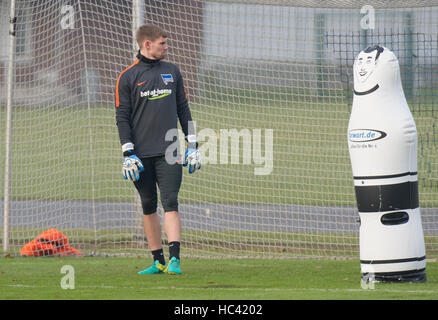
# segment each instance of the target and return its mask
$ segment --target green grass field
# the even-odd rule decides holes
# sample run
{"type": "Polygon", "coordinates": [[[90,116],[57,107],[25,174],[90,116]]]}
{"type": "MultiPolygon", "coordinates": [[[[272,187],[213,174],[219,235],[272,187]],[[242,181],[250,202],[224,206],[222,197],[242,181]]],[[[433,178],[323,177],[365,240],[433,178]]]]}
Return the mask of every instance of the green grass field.
{"type": "Polygon", "coordinates": [[[47,300],[92,299],[103,300],[122,299],[163,300],[245,300],[346,299],[360,300],[365,299],[438,299],[438,262],[427,262],[427,283],[376,283],[374,289],[362,289],[359,262],[354,260],[305,260],[283,259],[278,260],[256,259],[182,259],[183,276],[158,275],[141,276],[136,273],[150,264],[150,259],[140,258],[69,257],[53,258],[2,258],[0,265],[0,299],[29,300],[36,299],[47,300]],[[61,279],[70,273],[61,273],[61,268],[68,264],[74,268],[74,289],[61,289],[61,279]]]}

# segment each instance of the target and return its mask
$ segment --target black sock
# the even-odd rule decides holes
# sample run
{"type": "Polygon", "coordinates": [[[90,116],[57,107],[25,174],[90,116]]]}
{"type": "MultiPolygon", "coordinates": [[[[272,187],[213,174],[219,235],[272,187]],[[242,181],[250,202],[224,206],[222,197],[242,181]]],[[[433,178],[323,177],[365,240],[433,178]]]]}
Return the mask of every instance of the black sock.
{"type": "Polygon", "coordinates": [[[156,249],[158,250],[151,251],[153,256],[154,261],[158,260],[160,264],[165,265],[165,260],[164,255],[162,247],[161,249],[156,249]]]}
{"type": "Polygon", "coordinates": [[[176,257],[174,258],[180,259],[180,242],[174,241],[173,242],[169,242],[169,258],[176,257]]]}

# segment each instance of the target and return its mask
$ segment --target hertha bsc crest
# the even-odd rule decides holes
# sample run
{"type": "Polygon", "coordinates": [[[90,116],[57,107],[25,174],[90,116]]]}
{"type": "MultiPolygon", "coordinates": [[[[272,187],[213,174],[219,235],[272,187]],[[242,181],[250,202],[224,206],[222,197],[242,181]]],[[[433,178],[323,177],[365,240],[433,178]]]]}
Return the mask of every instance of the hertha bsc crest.
{"type": "Polygon", "coordinates": [[[173,79],[172,74],[161,74],[162,79],[165,85],[166,85],[171,82],[173,82],[173,79]]]}

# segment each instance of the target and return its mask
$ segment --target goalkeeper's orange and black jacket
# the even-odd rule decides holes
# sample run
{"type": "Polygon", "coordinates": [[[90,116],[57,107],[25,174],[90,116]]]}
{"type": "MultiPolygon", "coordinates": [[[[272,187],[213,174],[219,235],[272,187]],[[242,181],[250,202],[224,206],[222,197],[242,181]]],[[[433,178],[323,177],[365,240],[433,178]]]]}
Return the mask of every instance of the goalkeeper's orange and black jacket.
{"type": "Polygon", "coordinates": [[[136,61],[120,73],[116,85],[115,104],[116,108],[116,120],[121,144],[132,142],[135,147],[135,153],[142,158],[164,155],[167,148],[175,140],[166,141],[166,133],[171,129],[177,129],[177,118],[186,137],[192,130],[191,124],[192,118],[182,77],[179,68],[174,64],[160,60],[151,60],[138,53],[136,61]]]}

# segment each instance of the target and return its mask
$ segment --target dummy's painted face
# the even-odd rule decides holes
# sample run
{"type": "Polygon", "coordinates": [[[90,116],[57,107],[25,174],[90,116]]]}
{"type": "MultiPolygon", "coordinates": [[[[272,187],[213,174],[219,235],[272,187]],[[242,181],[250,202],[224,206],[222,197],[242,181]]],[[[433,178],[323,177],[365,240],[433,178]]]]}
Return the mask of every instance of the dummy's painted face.
{"type": "Polygon", "coordinates": [[[357,80],[358,78],[361,83],[364,83],[371,75],[374,71],[376,66],[376,57],[378,52],[379,51],[375,50],[371,52],[361,52],[358,56],[356,63],[356,68],[355,72],[357,73],[357,80]]]}

